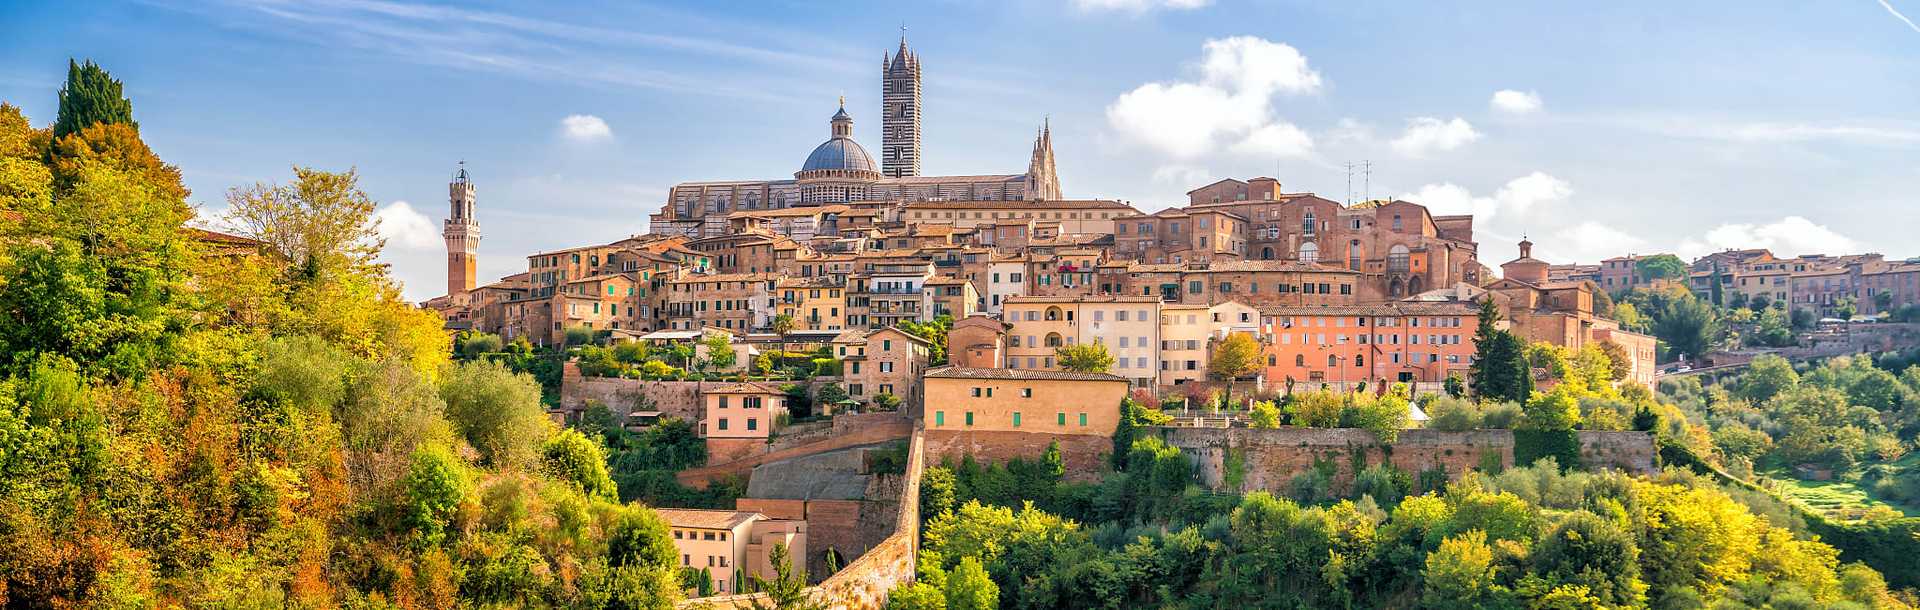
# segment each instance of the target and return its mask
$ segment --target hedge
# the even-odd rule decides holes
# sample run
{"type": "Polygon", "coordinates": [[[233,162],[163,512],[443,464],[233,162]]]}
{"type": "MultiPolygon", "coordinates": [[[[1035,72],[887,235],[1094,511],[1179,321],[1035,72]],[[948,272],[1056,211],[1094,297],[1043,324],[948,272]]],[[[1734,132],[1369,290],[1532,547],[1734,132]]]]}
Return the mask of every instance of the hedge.
{"type": "Polygon", "coordinates": [[[1529,466],[1541,458],[1552,457],[1563,471],[1581,468],[1579,433],[1572,430],[1513,430],[1514,444],[1514,465],[1519,466],[1529,466]]]}

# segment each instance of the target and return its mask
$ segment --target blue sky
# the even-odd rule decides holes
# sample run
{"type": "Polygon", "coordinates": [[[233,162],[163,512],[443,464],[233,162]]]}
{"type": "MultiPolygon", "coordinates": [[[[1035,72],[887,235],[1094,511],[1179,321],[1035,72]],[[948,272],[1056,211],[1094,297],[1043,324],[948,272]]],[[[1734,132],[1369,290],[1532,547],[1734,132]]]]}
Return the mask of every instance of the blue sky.
{"type": "Polygon", "coordinates": [[[1288,190],[1347,198],[1347,162],[1371,161],[1370,194],[1425,202],[1439,213],[1475,212],[1483,259],[1497,265],[1525,234],[1554,262],[1666,250],[1692,256],[1728,246],[1768,246],[1783,254],[1874,250],[1896,258],[1920,255],[1911,236],[1920,230],[1920,77],[1920,28],[1897,13],[1920,16],[1920,0],[1563,3],[1557,2],[1238,2],[1231,0],[1118,0],[638,4],[444,3],[386,1],[148,0],[137,2],[0,2],[0,98],[50,123],[68,57],[93,58],[125,81],[147,141],[183,171],[206,215],[218,214],[228,187],[289,178],[291,164],[361,171],[364,189],[384,204],[389,260],[416,300],[439,293],[444,265],[438,234],[448,174],[464,158],[479,187],[483,280],[522,270],[525,254],[637,234],[675,181],[788,177],[825,134],[837,95],[845,95],[862,143],[877,148],[878,67],[902,26],[926,66],[925,172],[933,175],[1022,172],[1035,127],[1050,116],[1067,195],[1126,199],[1146,211],[1181,203],[1185,191],[1223,177],[1276,176],[1288,190]]]}

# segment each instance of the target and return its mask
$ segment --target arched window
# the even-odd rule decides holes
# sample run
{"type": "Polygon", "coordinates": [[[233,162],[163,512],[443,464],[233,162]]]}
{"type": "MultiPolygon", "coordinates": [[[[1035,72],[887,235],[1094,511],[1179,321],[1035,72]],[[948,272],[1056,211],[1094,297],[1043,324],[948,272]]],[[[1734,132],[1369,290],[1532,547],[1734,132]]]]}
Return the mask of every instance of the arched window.
{"type": "Polygon", "coordinates": [[[1309,236],[1314,235],[1317,224],[1313,210],[1307,209],[1303,217],[1302,226],[1303,234],[1309,236]]]}
{"type": "Polygon", "coordinates": [[[1060,308],[1056,307],[1049,307],[1045,312],[1044,320],[1049,321],[1058,321],[1062,319],[1062,313],[1060,308]]]}
{"type": "Polygon", "coordinates": [[[1305,359],[1303,354],[1299,355],[1296,355],[1295,364],[1296,367],[1305,367],[1305,359]]]}
{"type": "Polygon", "coordinates": [[[1264,260],[1273,260],[1273,251],[1271,247],[1263,247],[1262,249],[1261,258],[1264,260]]]}
{"type": "Polygon", "coordinates": [[[1298,258],[1299,262],[1306,263],[1313,263],[1317,262],[1319,256],[1317,244],[1311,242],[1307,242],[1300,245],[1298,258]]]}
{"type": "Polygon", "coordinates": [[[1365,366],[1364,355],[1356,355],[1354,358],[1354,365],[1356,368],[1365,366]]]}
{"type": "Polygon", "coordinates": [[[1057,333],[1049,333],[1045,338],[1045,347],[1063,347],[1063,339],[1061,335],[1057,333]]]}
{"type": "Polygon", "coordinates": [[[1336,355],[1331,355],[1331,353],[1328,357],[1328,366],[1333,367],[1338,366],[1338,359],[1336,355]]]}
{"type": "Polygon", "coordinates": [[[1388,256],[1388,269],[1389,273],[1404,273],[1408,271],[1409,267],[1409,251],[1407,247],[1403,245],[1396,244],[1390,248],[1388,256]]]}

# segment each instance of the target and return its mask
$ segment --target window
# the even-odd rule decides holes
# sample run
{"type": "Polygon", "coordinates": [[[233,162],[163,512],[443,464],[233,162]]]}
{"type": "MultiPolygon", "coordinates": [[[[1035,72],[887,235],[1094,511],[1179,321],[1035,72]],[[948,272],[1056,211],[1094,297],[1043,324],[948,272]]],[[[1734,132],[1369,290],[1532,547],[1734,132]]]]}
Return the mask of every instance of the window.
{"type": "Polygon", "coordinates": [[[757,430],[757,418],[749,418],[747,421],[747,430],[752,431],[757,430]]]}
{"type": "Polygon", "coordinates": [[[1301,263],[1312,263],[1317,262],[1319,254],[1317,245],[1312,242],[1307,242],[1300,245],[1298,258],[1301,263]]]}
{"type": "Polygon", "coordinates": [[[718,422],[718,430],[728,430],[728,425],[729,423],[727,418],[719,418],[717,424],[718,422]]]}
{"type": "Polygon", "coordinates": [[[966,426],[974,426],[974,415],[972,411],[968,411],[964,413],[965,423],[966,426]]]}
{"type": "Polygon", "coordinates": [[[1016,411],[1012,413],[1012,427],[1020,427],[1022,419],[1021,413],[1016,411]]]}
{"type": "Polygon", "coordinates": [[[944,411],[936,411],[935,416],[935,426],[944,426],[944,411]]]}
{"type": "Polygon", "coordinates": [[[1083,427],[1088,425],[1088,417],[1086,413],[1083,412],[1078,414],[1078,419],[1079,425],[1083,427]]]}
{"type": "Polygon", "coordinates": [[[1033,393],[1031,388],[1021,388],[1021,398],[1032,398],[1033,393]]]}

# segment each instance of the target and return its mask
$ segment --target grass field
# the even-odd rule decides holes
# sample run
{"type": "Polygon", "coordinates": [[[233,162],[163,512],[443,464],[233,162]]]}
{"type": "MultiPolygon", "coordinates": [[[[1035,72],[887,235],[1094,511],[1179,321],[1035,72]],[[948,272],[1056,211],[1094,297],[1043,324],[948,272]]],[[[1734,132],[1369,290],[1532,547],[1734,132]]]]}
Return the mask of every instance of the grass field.
{"type": "Polygon", "coordinates": [[[1854,482],[1840,480],[1822,481],[1798,480],[1783,472],[1772,472],[1767,474],[1773,482],[1769,487],[1784,498],[1833,518],[1853,520],[1882,507],[1909,517],[1920,517],[1920,511],[1884,502],[1874,498],[1854,482]]]}

